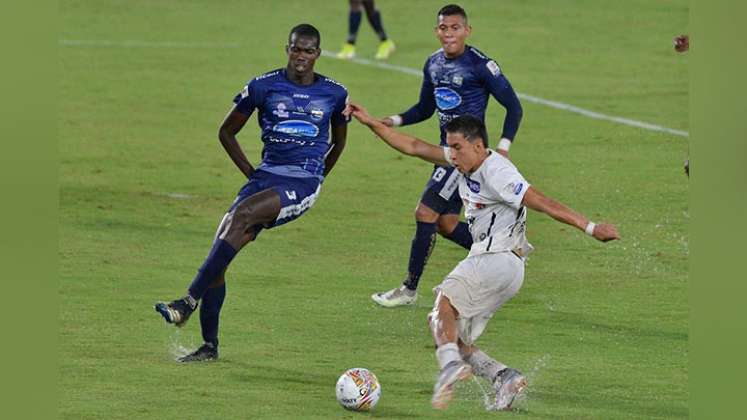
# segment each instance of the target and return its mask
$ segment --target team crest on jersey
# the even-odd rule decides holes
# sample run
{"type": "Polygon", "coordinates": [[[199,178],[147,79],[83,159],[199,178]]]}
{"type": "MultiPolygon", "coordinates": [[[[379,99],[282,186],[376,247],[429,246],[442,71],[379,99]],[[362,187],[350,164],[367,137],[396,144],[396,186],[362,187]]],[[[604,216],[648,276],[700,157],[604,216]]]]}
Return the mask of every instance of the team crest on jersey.
{"type": "Polygon", "coordinates": [[[434,95],[437,105],[440,110],[449,110],[453,109],[457,107],[461,104],[462,100],[461,96],[456,92],[449,88],[443,87],[439,87],[434,90],[434,95]]]}
{"type": "Polygon", "coordinates": [[[287,112],[287,108],[285,104],[281,102],[277,104],[276,108],[272,113],[278,117],[279,118],[287,118],[289,117],[289,113],[287,112]]]}
{"type": "Polygon", "coordinates": [[[475,193],[479,193],[480,191],[480,183],[475,181],[468,178],[465,178],[469,190],[475,193]]]}
{"type": "Polygon", "coordinates": [[[273,131],[285,134],[295,137],[316,137],[319,133],[319,128],[315,125],[307,121],[299,120],[286,120],[274,125],[272,129],[273,131]]]}
{"type": "Polygon", "coordinates": [[[452,79],[452,82],[455,86],[460,87],[462,86],[463,81],[463,77],[460,75],[454,75],[452,79]]]}
{"type": "Polygon", "coordinates": [[[317,121],[322,119],[324,115],[324,114],[323,110],[319,109],[311,109],[310,113],[311,113],[312,118],[317,121]]]}
{"type": "Polygon", "coordinates": [[[497,77],[500,73],[501,72],[500,68],[496,62],[492,60],[491,60],[486,63],[486,66],[491,73],[495,76],[497,77]]]}

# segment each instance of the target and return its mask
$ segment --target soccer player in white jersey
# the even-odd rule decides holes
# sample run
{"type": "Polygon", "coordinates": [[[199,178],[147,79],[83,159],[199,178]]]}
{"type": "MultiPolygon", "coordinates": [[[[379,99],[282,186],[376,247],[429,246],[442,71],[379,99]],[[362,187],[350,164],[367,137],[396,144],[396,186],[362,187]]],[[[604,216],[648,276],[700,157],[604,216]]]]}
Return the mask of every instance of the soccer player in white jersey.
{"type": "Polygon", "coordinates": [[[583,215],[544,195],[527,181],[507,158],[488,148],[485,126],[480,119],[469,115],[458,116],[445,126],[447,147],[437,146],[394,130],[371,116],[359,105],[352,103],[346,111],[367,126],[390,146],[406,155],[415,156],[436,164],[453,166],[464,175],[460,180],[459,193],[465,207],[465,215],[474,241],[468,256],[457,265],[434,290],[436,297],[433,309],[429,316],[429,322],[437,349],[436,355],[441,371],[434,388],[432,402],[433,408],[444,409],[450,401],[454,384],[474,373],[491,381],[496,392],[495,409],[507,410],[527,385],[526,379],[519,371],[493,359],[474,345],[496,310],[517,293],[523,283],[525,258],[533,249],[525,237],[526,207],[542,212],[561,222],[575,227],[600,241],[605,242],[619,238],[616,226],[604,223],[595,224],[583,215]]]}

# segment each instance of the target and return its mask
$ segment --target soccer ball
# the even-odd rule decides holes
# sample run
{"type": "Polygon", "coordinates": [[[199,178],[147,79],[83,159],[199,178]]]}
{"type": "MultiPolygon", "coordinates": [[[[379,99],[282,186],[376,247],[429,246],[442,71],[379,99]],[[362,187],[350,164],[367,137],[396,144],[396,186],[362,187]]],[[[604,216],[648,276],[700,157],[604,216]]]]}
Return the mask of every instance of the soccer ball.
{"type": "Polygon", "coordinates": [[[381,394],[381,387],[377,378],[373,373],[364,368],[353,368],[348,370],[339,377],[336,386],[336,396],[339,403],[346,409],[357,411],[367,411],[373,409],[378,402],[381,394]]]}

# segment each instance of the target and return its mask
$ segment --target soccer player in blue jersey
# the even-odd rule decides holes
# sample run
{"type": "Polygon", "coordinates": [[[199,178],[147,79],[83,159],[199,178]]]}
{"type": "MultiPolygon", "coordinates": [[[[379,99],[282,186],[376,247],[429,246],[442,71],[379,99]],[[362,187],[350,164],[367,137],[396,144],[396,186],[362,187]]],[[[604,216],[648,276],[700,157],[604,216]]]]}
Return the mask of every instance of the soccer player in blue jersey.
{"type": "Polygon", "coordinates": [[[347,133],[347,119],[343,114],[347,99],[347,89],[337,82],[314,72],[314,65],[321,52],[319,31],[311,25],[301,24],[291,30],[286,50],[288,58],[287,66],[261,75],[250,81],[234,99],[234,105],[219,129],[219,139],[229,156],[248,181],[241,189],[219,225],[211,250],[188,289],[186,296],[170,302],[156,303],[155,308],[167,322],[182,327],[200,303],[200,320],[204,344],[193,352],[177,360],[181,362],[213,360],[218,358],[218,330],[219,316],[226,292],[224,276],[226,269],[235,256],[245,245],[254,240],[262,229],[269,229],[289,222],[299,217],[313,205],[319,194],[322,181],[329,174],[343,150],[347,133]],[[252,165],[241,149],[236,137],[255,109],[262,133],[261,138],[264,144],[261,163],[256,167],[252,165]]]}
{"type": "MultiPolygon", "coordinates": [[[[439,120],[441,146],[446,145],[445,125],[458,116],[468,114],[484,122],[489,95],[493,97],[506,109],[501,138],[496,151],[507,157],[509,148],[515,138],[522,116],[522,107],[511,85],[497,63],[465,42],[471,32],[466,13],[460,6],[451,4],[440,9],[437,15],[436,35],[442,47],[427,59],[423,69],[423,80],[418,103],[404,113],[385,118],[381,121],[388,126],[400,126],[413,124],[426,120],[437,112],[439,120]]],[[[417,297],[416,290],[428,258],[434,247],[437,233],[467,249],[473,244],[467,223],[458,221],[462,205],[457,190],[460,173],[453,168],[435,165],[415,212],[416,232],[411,245],[408,273],[402,285],[391,290],[373,294],[372,299],[381,306],[392,307],[414,303],[417,297]]]]}

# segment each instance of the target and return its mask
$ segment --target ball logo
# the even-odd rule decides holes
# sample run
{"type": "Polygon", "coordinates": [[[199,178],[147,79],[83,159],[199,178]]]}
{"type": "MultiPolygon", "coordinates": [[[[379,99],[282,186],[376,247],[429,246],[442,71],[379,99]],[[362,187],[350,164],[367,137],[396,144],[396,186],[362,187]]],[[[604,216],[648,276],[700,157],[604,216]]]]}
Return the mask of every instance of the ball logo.
{"type": "Polygon", "coordinates": [[[277,124],[273,127],[273,131],[296,137],[316,137],[319,133],[319,128],[315,125],[309,122],[301,120],[286,120],[288,121],[283,121],[277,124]]]}
{"type": "Polygon", "coordinates": [[[462,103],[462,99],[458,93],[453,90],[449,88],[443,87],[437,87],[434,92],[436,103],[439,109],[444,110],[449,110],[453,109],[457,107],[462,103]]]}

